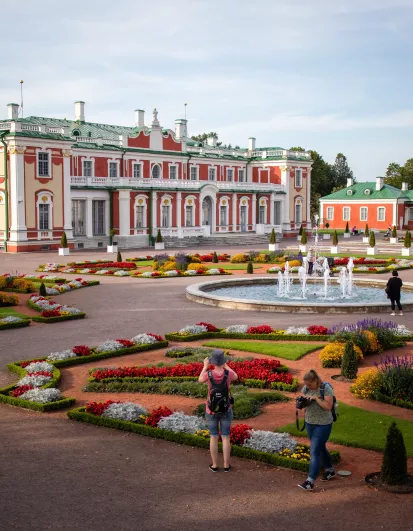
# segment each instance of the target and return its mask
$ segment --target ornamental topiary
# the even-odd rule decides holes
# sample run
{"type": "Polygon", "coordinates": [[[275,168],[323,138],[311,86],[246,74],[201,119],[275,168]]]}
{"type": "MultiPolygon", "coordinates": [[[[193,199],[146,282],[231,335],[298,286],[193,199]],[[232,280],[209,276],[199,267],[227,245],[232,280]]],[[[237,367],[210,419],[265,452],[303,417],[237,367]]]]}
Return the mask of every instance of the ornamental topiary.
{"type": "Polygon", "coordinates": [[[384,451],[381,472],[381,481],[389,485],[402,485],[406,484],[408,480],[407,463],[407,458],[406,449],[402,433],[401,432],[394,421],[393,421],[388,430],[387,435],[386,443],[384,451]]]}
{"type": "Polygon", "coordinates": [[[375,247],[376,243],[375,239],[375,235],[374,232],[371,231],[370,233],[369,240],[369,245],[371,248],[375,247]]]}
{"type": "Polygon", "coordinates": [[[111,229],[109,235],[109,245],[112,246],[113,244],[113,237],[114,237],[116,233],[114,229],[111,229]]]}
{"type": "Polygon", "coordinates": [[[156,239],[156,243],[163,243],[163,240],[162,235],[160,230],[159,228],[157,234],[156,239]]]}
{"type": "Polygon", "coordinates": [[[306,245],[308,240],[307,239],[307,235],[305,229],[303,229],[301,236],[301,245],[306,245]]]}
{"type": "Polygon", "coordinates": [[[44,283],[42,282],[39,289],[39,295],[43,297],[45,297],[47,296],[46,287],[44,283]]]}
{"type": "MultiPolygon", "coordinates": [[[[344,343],[332,342],[324,347],[319,354],[319,358],[322,362],[322,368],[340,368],[346,345],[344,343]]],[[[363,360],[363,354],[360,348],[354,345],[354,349],[356,354],[357,361],[363,360]]]]}
{"type": "Polygon", "coordinates": [[[350,232],[349,229],[349,225],[348,221],[347,221],[345,229],[345,233],[349,233],[350,232]]]}
{"type": "Polygon", "coordinates": [[[393,225],[392,230],[391,237],[393,238],[397,238],[397,230],[396,225],[393,225]]]}
{"type": "Polygon", "coordinates": [[[268,243],[272,244],[275,244],[276,242],[276,237],[275,230],[273,227],[271,233],[270,238],[270,242],[268,243]]]}
{"type": "Polygon", "coordinates": [[[119,250],[117,252],[117,256],[116,261],[118,262],[122,262],[122,256],[119,250]]]}
{"type": "Polygon", "coordinates": [[[357,374],[358,370],[357,365],[357,359],[356,354],[354,349],[354,345],[352,341],[346,342],[344,354],[341,363],[341,375],[346,378],[351,380],[355,378],[357,374]]]}
{"type": "Polygon", "coordinates": [[[250,261],[249,260],[247,267],[247,274],[253,274],[254,272],[253,267],[253,263],[250,261]]]}
{"type": "Polygon", "coordinates": [[[213,257],[213,263],[217,263],[219,262],[217,253],[214,250],[213,257]]]}
{"type": "Polygon", "coordinates": [[[364,234],[365,237],[368,237],[370,233],[369,228],[367,222],[366,224],[364,234]]]}
{"type": "Polygon", "coordinates": [[[61,248],[67,248],[68,246],[66,233],[64,231],[61,238],[61,248]]]}
{"type": "Polygon", "coordinates": [[[338,245],[338,237],[336,229],[335,231],[334,229],[332,241],[334,247],[337,247],[338,245]]]}
{"type": "Polygon", "coordinates": [[[301,223],[300,227],[298,235],[299,234],[301,236],[303,232],[304,228],[303,230],[303,226],[301,223]]]}
{"type": "Polygon", "coordinates": [[[411,234],[407,229],[404,241],[404,247],[406,248],[410,248],[411,246],[411,234]]]}

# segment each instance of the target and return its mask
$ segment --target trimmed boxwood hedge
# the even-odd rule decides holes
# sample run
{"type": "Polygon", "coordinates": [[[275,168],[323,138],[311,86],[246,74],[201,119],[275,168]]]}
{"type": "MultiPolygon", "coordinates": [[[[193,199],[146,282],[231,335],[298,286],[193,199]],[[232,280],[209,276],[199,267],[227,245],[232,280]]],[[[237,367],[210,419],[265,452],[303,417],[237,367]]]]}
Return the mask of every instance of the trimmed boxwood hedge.
{"type": "Polygon", "coordinates": [[[251,334],[231,333],[220,331],[216,332],[206,332],[199,334],[182,336],[175,332],[165,335],[165,338],[171,341],[184,342],[197,341],[203,339],[219,338],[234,339],[249,339],[275,341],[300,341],[313,342],[325,341],[327,342],[331,340],[332,336],[324,335],[311,335],[273,334],[251,334]]]}
{"type": "Polygon", "coordinates": [[[400,399],[390,397],[378,391],[376,391],[374,396],[375,400],[385,403],[408,409],[412,409],[413,411],[413,402],[408,401],[400,399]]]}
{"type": "Polygon", "coordinates": [[[25,319],[20,322],[9,323],[1,324],[0,322],[0,330],[25,327],[30,325],[30,318],[26,319],[25,319]]]}
{"type": "MultiPolygon", "coordinates": [[[[67,414],[70,419],[130,432],[178,443],[208,449],[209,447],[209,439],[189,434],[174,432],[141,424],[98,416],[87,413],[84,408],[70,410],[67,414]]],[[[286,458],[277,454],[272,454],[238,446],[232,444],[231,451],[233,456],[254,460],[277,466],[288,468],[305,472],[309,472],[309,463],[286,458]]],[[[340,454],[336,451],[331,451],[330,453],[334,463],[340,462],[340,454]]],[[[218,444],[221,450],[222,444],[218,444]]]]}
{"type": "Polygon", "coordinates": [[[53,317],[50,317],[34,316],[30,318],[35,322],[48,323],[48,324],[63,321],[79,319],[82,319],[86,317],[86,313],[82,312],[74,315],[65,315],[53,317]]]}

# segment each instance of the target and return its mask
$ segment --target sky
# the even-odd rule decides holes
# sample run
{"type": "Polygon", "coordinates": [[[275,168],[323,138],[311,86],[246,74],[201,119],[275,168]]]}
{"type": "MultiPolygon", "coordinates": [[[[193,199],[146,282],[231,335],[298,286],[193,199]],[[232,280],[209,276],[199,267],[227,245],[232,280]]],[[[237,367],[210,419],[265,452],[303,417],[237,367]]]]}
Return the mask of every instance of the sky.
{"type": "Polygon", "coordinates": [[[74,118],[74,100],[84,100],[86,121],[134,126],[134,109],[145,109],[145,123],[150,126],[153,107],[158,109],[161,126],[174,129],[174,119],[183,117],[186,102],[189,134],[216,131],[223,143],[247,147],[248,137],[256,136],[258,146],[302,147],[316,150],[329,162],[333,162],[337,153],[344,152],[356,178],[363,182],[384,174],[389,163],[395,161],[401,164],[413,156],[413,0],[315,0],[308,2],[297,0],[257,0],[253,2],[242,0],[117,0],[89,0],[81,2],[62,0],[21,0],[17,3],[9,2],[2,6],[2,27],[0,38],[0,118],[7,118],[6,103],[20,102],[20,80],[24,80],[24,115],[74,118]]]}

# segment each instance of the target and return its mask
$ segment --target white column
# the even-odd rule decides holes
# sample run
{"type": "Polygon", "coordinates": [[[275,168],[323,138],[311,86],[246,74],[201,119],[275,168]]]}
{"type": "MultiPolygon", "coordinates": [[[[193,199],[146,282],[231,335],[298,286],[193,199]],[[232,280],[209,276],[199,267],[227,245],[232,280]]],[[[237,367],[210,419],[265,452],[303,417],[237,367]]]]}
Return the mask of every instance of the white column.
{"type": "Polygon", "coordinates": [[[131,223],[130,216],[130,190],[126,190],[122,189],[123,190],[119,190],[119,236],[129,236],[130,234],[131,223]]]}
{"type": "Polygon", "coordinates": [[[274,224],[275,226],[274,215],[274,208],[275,194],[272,193],[270,197],[270,217],[269,224],[273,226],[274,224]]]}
{"type": "MultiPolygon", "coordinates": [[[[10,189],[11,218],[10,233],[10,241],[23,241],[27,240],[27,230],[25,220],[25,186],[24,163],[24,153],[27,148],[20,146],[14,146],[9,149],[10,159],[10,173],[9,177],[10,189]]],[[[32,204],[29,208],[34,208],[32,204]]]]}
{"type": "Polygon", "coordinates": [[[232,195],[232,231],[235,232],[237,231],[237,195],[238,194],[234,193],[232,195]]]}
{"type": "Polygon", "coordinates": [[[73,239],[72,214],[71,187],[70,163],[70,159],[71,153],[69,150],[62,150],[63,158],[63,187],[64,203],[63,207],[64,215],[64,219],[63,228],[65,232],[68,239],[73,239]]]}
{"type": "Polygon", "coordinates": [[[252,230],[256,230],[256,221],[257,203],[257,198],[255,193],[252,198],[252,230]]]}
{"type": "Polygon", "coordinates": [[[89,239],[93,237],[93,215],[92,202],[92,198],[88,196],[86,204],[86,235],[89,239]]]}
{"type": "Polygon", "coordinates": [[[281,197],[283,198],[281,207],[282,211],[281,222],[283,230],[290,230],[291,227],[290,222],[290,194],[291,196],[290,187],[290,181],[289,174],[291,168],[287,167],[282,169],[281,182],[285,187],[286,194],[281,197]]]}
{"type": "Polygon", "coordinates": [[[177,192],[177,202],[176,206],[177,210],[176,215],[177,228],[180,229],[182,226],[182,194],[181,192],[177,192]]]}
{"type": "Polygon", "coordinates": [[[308,227],[311,222],[311,214],[310,210],[311,194],[311,168],[309,168],[307,174],[307,195],[306,199],[307,205],[307,225],[308,227]]]}
{"type": "Polygon", "coordinates": [[[152,227],[153,227],[152,231],[152,235],[156,237],[157,229],[157,192],[154,191],[152,194],[152,227]]]}

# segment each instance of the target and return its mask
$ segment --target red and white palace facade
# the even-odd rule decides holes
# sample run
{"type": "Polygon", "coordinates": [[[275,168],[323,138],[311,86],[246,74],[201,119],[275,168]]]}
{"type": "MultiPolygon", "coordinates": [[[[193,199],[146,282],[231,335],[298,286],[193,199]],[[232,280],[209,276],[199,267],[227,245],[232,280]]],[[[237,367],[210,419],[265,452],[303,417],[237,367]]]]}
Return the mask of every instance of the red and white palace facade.
{"type": "Polygon", "coordinates": [[[65,230],[71,248],[106,247],[110,230],[114,228],[120,247],[148,247],[150,237],[160,229],[164,237],[210,236],[222,233],[268,233],[274,226],[278,232],[293,232],[301,224],[310,224],[311,157],[309,153],[293,152],[278,147],[256,148],[254,138],[250,138],[247,149],[224,149],[216,145],[216,139],[211,137],[203,144],[188,138],[186,119],[176,119],[175,130],[161,128],[156,109],[152,114],[150,126],[145,125],[144,110],[135,110],[135,127],[126,127],[92,123],[85,120],[84,102],[75,102],[75,120],[35,117],[19,118],[19,105],[8,104],[8,118],[0,122],[0,244],[11,252],[21,252],[56,249],[65,230]]]}

